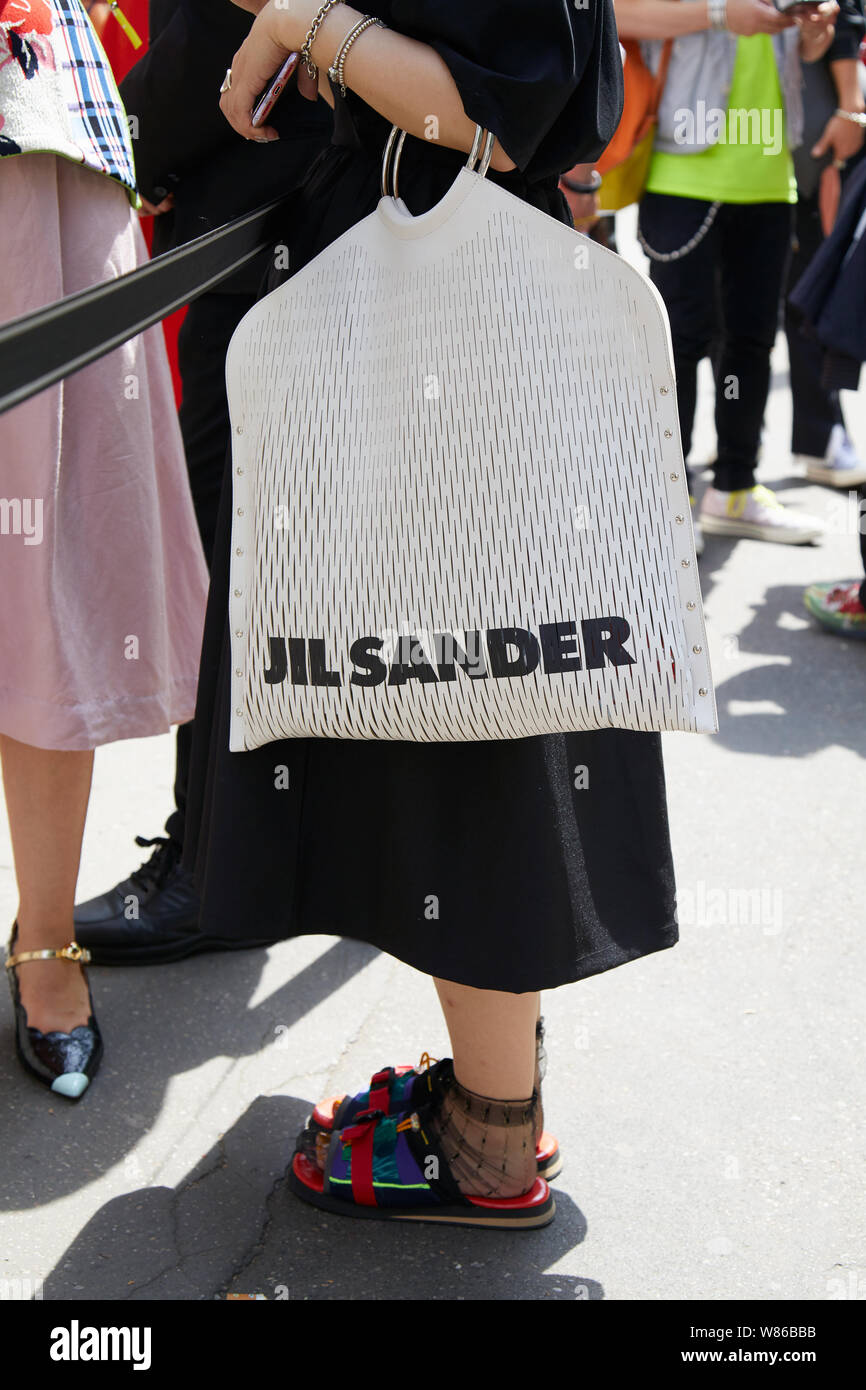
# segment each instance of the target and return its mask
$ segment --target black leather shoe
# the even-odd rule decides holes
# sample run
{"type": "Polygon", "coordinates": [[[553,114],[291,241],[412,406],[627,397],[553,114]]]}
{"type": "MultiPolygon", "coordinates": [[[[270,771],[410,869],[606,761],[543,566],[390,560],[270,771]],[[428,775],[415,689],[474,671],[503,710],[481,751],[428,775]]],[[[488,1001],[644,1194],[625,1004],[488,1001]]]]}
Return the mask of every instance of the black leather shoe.
{"type": "Polygon", "coordinates": [[[17,922],[13,928],[7,951],[6,970],[10,985],[15,1016],[16,1052],[22,1065],[53,1092],[73,1100],[79,1099],[87,1088],[100,1063],[103,1053],[102,1037],[93,1010],[92,996],[87,1024],[76,1026],[69,1034],[54,1030],[46,1033],[28,1025],[27,1014],[21,1000],[16,970],[27,961],[49,959],[65,960],[83,965],[89,961],[89,953],[74,941],[61,948],[14,953],[13,948],[17,932],[17,922]]]}
{"type": "Polygon", "coordinates": [[[200,904],[191,875],[180,864],[181,850],[175,842],[165,837],[147,838],[136,836],[136,844],[156,847],[150,859],[126,879],[104,894],[74,907],[76,940],[89,951],[93,964],[103,966],[145,965],[176,962],[201,953],[254,948],[273,944],[275,939],[246,939],[236,942],[207,936],[199,927],[200,904]]]}

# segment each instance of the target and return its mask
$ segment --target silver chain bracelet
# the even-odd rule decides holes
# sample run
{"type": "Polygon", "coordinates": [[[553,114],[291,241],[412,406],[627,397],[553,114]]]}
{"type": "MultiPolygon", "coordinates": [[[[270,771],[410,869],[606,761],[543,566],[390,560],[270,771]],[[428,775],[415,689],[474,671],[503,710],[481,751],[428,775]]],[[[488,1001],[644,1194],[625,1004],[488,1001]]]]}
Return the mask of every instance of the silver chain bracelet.
{"type": "Polygon", "coordinates": [[[712,203],[701,225],[693,236],[681,247],[674,251],[665,253],[652,249],[638,228],[637,237],[638,241],[645,253],[651,260],[662,263],[675,262],[684,257],[697,247],[707,234],[711,227],[721,206],[721,201],[712,203]]]}
{"type": "Polygon", "coordinates": [[[304,64],[308,76],[315,81],[318,77],[318,69],[311,57],[310,51],[322,23],[327,14],[334,5],[343,1],[341,0],[324,0],[313,19],[300,51],[300,57],[304,64]]]}

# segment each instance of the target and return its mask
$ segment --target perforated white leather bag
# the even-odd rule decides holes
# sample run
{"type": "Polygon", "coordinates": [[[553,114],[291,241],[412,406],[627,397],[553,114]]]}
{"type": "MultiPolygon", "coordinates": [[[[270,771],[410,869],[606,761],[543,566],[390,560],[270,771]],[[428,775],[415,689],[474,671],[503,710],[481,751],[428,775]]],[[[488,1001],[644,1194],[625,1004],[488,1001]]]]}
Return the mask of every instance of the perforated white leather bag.
{"type": "Polygon", "coordinates": [[[244,316],[230,343],[226,375],[233,435],[233,515],[230,611],[232,662],[231,751],[251,749],[277,739],[304,736],[427,741],[497,739],[604,727],[709,732],[717,723],[676,406],[671,346],[664,307],[654,288],[623,260],[484,178],[493,140],[479,129],[470,159],[440,203],[419,217],[388,191],[395,131],[387,149],[380,205],[244,316]]]}

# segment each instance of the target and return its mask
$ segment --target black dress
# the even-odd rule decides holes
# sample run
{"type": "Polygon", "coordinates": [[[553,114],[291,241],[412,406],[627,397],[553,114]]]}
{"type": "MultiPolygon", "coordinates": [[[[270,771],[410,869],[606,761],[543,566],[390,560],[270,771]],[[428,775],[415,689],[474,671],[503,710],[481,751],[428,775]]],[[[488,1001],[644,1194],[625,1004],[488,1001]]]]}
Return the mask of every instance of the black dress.
{"type": "MultiPolygon", "coordinates": [[[[185,862],[194,870],[203,901],[202,926],[217,937],[257,940],[313,933],[347,936],[370,943],[423,971],[475,987],[520,992],[562,985],[674,944],[677,938],[674,886],[659,735],[615,730],[479,743],[423,743],[296,739],[241,753],[228,752],[230,662],[227,624],[231,477],[226,474],[206,626],[195,729],[185,862]]],[[[518,169],[488,176],[559,220],[571,222],[556,180],[561,171],[598,156],[616,125],[622,101],[621,64],[610,0],[579,9],[569,0],[376,0],[364,8],[398,31],[430,43],[447,62],[469,117],[495,133],[518,169]]],[[[293,272],[375,208],[388,123],[352,93],[337,99],[333,143],[314,163],[297,197],[286,235],[293,272]]],[[[413,213],[425,211],[445,194],[466,156],[407,137],[400,170],[400,193],[413,213]]]]}

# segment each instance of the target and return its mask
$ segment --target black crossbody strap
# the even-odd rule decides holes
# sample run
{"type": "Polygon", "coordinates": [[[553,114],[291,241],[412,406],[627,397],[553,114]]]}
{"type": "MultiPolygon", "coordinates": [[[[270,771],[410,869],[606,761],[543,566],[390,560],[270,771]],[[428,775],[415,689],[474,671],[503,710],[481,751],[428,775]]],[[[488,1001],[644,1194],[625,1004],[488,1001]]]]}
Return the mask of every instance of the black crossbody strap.
{"type": "Polygon", "coordinates": [[[274,242],[280,213],[288,205],[288,197],[282,197],[155,259],[122,277],[77,293],[0,327],[0,414],[91,363],[217,285],[274,242]]]}

